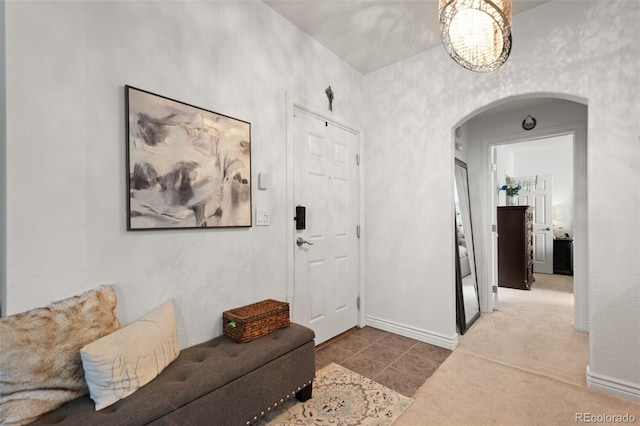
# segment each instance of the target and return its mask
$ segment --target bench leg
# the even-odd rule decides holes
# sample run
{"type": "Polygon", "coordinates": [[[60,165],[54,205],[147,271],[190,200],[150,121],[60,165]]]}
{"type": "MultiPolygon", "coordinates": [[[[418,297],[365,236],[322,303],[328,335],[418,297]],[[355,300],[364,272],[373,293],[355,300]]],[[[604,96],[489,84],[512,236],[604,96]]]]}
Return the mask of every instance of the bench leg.
{"type": "Polygon", "coordinates": [[[304,402],[308,400],[312,397],[312,391],[313,383],[310,383],[310,384],[296,393],[296,399],[301,402],[304,402]]]}

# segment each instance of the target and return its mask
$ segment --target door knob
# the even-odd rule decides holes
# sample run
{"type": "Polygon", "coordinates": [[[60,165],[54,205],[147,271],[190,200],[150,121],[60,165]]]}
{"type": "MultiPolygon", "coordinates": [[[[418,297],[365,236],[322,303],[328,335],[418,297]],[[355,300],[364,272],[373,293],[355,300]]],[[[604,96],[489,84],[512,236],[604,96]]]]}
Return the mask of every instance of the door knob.
{"type": "Polygon", "coordinates": [[[305,240],[301,237],[298,237],[298,239],[296,241],[297,246],[302,246],[304,244],[313,245],[314,243],[305,240]]]}

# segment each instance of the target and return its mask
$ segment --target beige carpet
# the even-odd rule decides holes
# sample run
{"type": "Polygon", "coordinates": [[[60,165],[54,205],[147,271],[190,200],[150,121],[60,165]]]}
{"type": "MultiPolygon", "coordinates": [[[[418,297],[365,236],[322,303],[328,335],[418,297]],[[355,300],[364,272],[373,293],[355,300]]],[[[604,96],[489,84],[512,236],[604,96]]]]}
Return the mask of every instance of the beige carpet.
{"type": "Polygon", "coordinates": [[[294,400],[286,402],[273,412],[266,415],[258,424],[274,426],[295,425],[370,426],[390,426],[405,410],[412,403],[412,399],[398,393],[335,363],[331,363],[318,371],[314,382],[313,397],[308,401],[301,403],[294,400]]]}
{"type": "Polygon", "coordinates": [[[460,340],[458,347],[416,393],[414,402],[398,420],[395,426],[444,425],[576,425],[576,415],[632,415],[640,423],[640,404],[591,390],[586,387],[586,367],[588,363],[588,334],[573,329],[573,312],[572,277],[555,275],[536,274],[536,281],[530,291],[499,288],[500,307],[498,311],[483,315],[460,340]]]}

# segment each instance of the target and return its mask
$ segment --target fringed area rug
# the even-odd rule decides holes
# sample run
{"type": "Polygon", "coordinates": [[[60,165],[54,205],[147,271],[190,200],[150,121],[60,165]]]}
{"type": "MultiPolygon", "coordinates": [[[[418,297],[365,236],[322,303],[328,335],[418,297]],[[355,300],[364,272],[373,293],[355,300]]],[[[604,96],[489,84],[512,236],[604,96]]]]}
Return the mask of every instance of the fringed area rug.
{"type": "Polygon", "coordinates": [[[391,425],[409,406],[413,400],[339,365],[332,363],[317,372],[313,387],[313,398],[303,403],[299,402],[294,399],[284,404],[278,409],[265,416],[258,424],[271,426],[300,425],[329,425],[333,426],[372,425],[378,426],[391,425]]]}

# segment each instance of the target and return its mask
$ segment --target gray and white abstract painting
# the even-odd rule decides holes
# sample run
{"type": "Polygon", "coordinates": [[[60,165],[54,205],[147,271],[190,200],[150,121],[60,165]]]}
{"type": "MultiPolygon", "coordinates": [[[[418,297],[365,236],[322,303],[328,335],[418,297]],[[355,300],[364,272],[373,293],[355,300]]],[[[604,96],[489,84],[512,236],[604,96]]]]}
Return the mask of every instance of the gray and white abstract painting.
{"type": "Polygon", "coordinates": [[[128,134],[129,230],[184,228],[240,227],[251,226],[251,186],[250,123],[212,112],[138,89],[126,85],[126,99],[128,134]]]}

